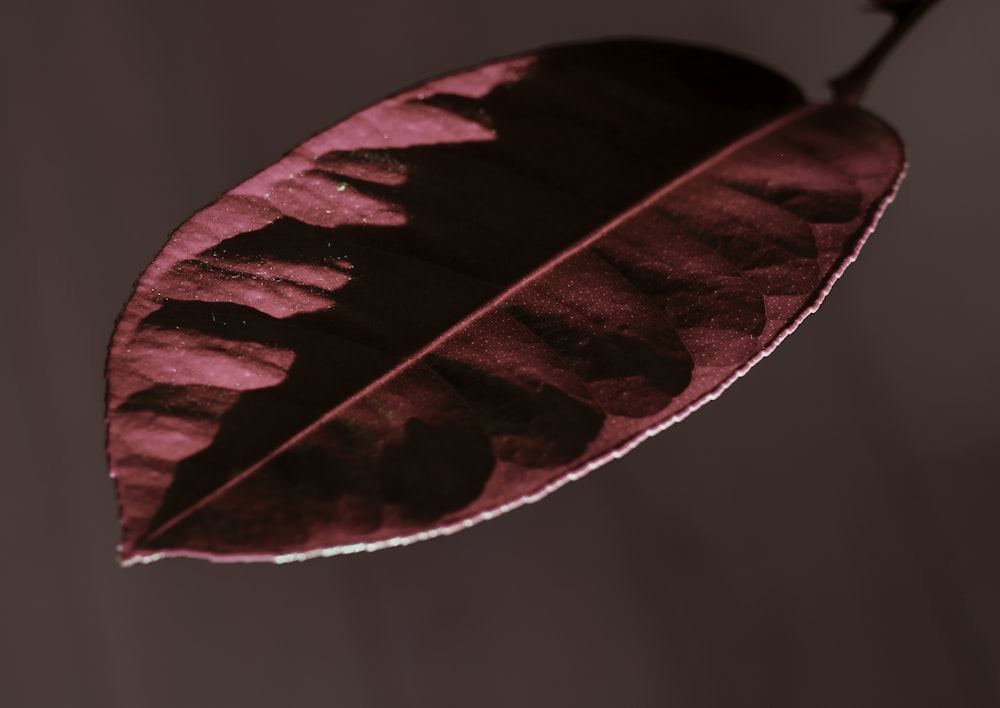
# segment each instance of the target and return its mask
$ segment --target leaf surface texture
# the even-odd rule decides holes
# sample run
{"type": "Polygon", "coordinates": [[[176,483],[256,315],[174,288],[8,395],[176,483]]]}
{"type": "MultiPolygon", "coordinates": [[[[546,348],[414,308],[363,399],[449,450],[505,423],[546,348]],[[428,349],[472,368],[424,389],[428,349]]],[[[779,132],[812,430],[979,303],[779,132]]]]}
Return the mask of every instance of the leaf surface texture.
{"type": "Polygon", "coordinates": [[[882,121],[853,106],[808,104],[788,81],[752,63],[710,50],[646,41],[613,41],[547,49],[439,78],[386,99],[316,136],[181,225],[139,281],[114,333],[108,364],[109,457],[121,504],[124,562],[187,554],[221,560],[281,560],[393,545],[456,530],[542,496],[690,413],[755,363],[814,309],[858,250],[897,186],[905,162],[899,139],[882,121]]]}

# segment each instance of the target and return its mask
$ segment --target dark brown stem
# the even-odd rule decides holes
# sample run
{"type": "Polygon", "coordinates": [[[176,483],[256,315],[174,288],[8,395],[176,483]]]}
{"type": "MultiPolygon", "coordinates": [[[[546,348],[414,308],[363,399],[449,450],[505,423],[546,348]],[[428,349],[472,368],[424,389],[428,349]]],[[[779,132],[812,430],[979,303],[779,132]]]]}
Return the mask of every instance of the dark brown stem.
{"type": "Polygon", "coordinates": [[[894,23],[874,47],[852,68],[845,73],[829,81],[836,101],[852,104],[859,103],[873,75],[886,57],[926,11],[930,9],[939,0],[917,0],[901,1],[883,0],[877,5],[894,15],[894,23]]]}

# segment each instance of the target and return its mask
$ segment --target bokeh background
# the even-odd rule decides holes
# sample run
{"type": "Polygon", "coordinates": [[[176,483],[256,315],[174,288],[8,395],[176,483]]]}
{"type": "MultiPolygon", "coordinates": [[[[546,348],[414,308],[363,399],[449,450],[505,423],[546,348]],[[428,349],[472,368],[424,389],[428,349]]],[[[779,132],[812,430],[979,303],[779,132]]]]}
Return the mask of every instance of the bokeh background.
{"type": "Polygon", "coordinates": [[[1000,349],[997,202],[1000,110],[1000,5],[993,0],[946,0],[932,11],[881,71],[866,103],[896,126],[910,146],[911,173],[861,259],[838,284],[821,312],[719,400],[617,462],[545,500],[455,536],[400,549],[278,567],[175,560],[124,570],[116,566],[116,505],[103,454],[103,361],[113,322],[139,272],[183,219],[308,136],[395,89],[451,69],[544,44],[611,35],[649,35],[723,47],[776,67],[822,98],[825,78],[854,62],[889,22],[859,9],[860,0],[580,0],[570,3],[541,0],[410,0],[158,3],[58,0],[48,3],[4,3],[0,13],[0,305],[0,706],[21,707],[165,708],[223,706],[628,706],[907,707],[1000,705],[1000,459],[997,443],[1000,349]]]}

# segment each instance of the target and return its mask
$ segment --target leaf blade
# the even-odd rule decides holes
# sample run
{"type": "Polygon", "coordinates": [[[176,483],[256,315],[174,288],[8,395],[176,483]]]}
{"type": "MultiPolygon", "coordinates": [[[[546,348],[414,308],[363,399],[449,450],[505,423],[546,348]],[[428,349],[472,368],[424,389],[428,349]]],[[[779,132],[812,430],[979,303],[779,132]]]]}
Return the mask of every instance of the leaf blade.
{"type": "MultiPolygon", "coordinates": [[[[688,49],[639,42],[557,49],[433,81],[469,95],[412,90],[370,109],[372,120],[348,119],[346,141],[372,141],[372,126],[402,104],[413,147],[349,151],[327,130],[181,228],[144,278],[169,285],[177,264],[209,263],[239,284],[206,308],[201,298],[133,298],[116,334],[109,363],[109,451],[114,469],[154,427],[211,443],[183,460],[118,476],[123,506],[142,510],[127,519],[123,556],[135,560],[173,553],[226,559],[291,558],[390,545],[458,529],[549,492],[686,415],[730,384],[812,311],[862,243],[902,170],[902,149],[892,132],[857,108],[805,106],[783,81],[713,53],[714,69],[690,69],[688,49]],[[674,84],[699,79],[680,121],[719,114],[718,66],[736,67],[772,82],[770,102],[737,110],[739,127],[720,130],[729,146],[711,157],[703,144],[673,172],[638,158],[635,146],[653,141],[658,160],[679,150],[650,126],[677,109],[677,90],[651,110],[649,85],[635,91],[636,73],[648,79],[651,51],[674,84]],[[201,380],[176,383],[191,413],[164,427],[166,402],[148,391],[166,385],[144,365],[121,366],[137,332],[152,329],[178,362],[163,354],[145,357],[168,368],[192,362],[191,345],[169,344],[171,327],[206,338],[199,350],[217,353],[233,341],[246,350],[234,370],[250,384],[197,398],[219,367],[195,364],[201,380]],[[450,129],[465,142],[442,145],[426,139],[426,120],[437,120],[444,105],[454,114],[450,129]],[[579,118],[602,71],[605,102],[579,118]],[[628,165],[638,176],[601,175],[607,159],[628,165]],[[633,147],[609,149],[626,126],[637,129],[633,147]],[[280,307],[288,281],[295,280],[298,308],[280,307]],[[317,384],[321,361],[339,367],[340,377],[317,384]],[[289,373],[308,359],[310,375],[291,386],[289,373]],[[275,262],[299,274],[294,279],[267,274],[275,262]],[[257,301],[245,296],[247,283],[268,285],[257,301]],[[465,239],[471,233],[502,232],[504,240],[465,239]],[[330,215],[325,208],[347,192],[346,205],[330,215]],[[414,324],[404,305],[420,302],[414,324]],[[367,273],[379,274],[382,286],[367,285],[367,273]],[[583,161],[568,151],[591,145],[583,161]],[[533,84],[527,69],[550,74],[533,84]],[[539,130],[538,115],[559,117],[539,130]],[[121,396],[122,381],[133,381],[134,392],[121,396]],[[191,434],[191,419],[211,421],[191,434]],[[792,168],[775,153],[796,156],[792,168]],[[804,227],[803,214],[823,220],[804,227]],[[258,417],[270,412],[266,433],[258,417]],[[545,174],[555,155],[565,158],[545,174]],[[401,288],[387,297],[385,283],[401,288]]],[[[739,80],[724,98],[731,103],[747,88],[739,80]]],[[[719,130],[701,141],[718,148],[719,130]]]]}

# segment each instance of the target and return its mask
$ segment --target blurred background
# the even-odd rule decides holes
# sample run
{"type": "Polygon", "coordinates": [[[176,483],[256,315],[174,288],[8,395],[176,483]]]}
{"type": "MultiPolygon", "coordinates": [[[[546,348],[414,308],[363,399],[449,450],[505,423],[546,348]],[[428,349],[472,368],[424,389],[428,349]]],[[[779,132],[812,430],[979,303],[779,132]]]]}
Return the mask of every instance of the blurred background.
{"type": "Polygon", "coordinates": [[[442,72],[541,45],[611,35],[648,35],[716,46],[763,61],[824,98],[824,80],[859,58],[889,22],[860,8],[861,0],[616,0],[612,2],[406,0],[161,3],[57,0],[47,4],[5,3],[0,12],[0,313],[5,327],[0,356],[0,705],[102,708],[233,706],[762,706],[1000,706],[1000,455],[996,440],[1000,391],[1000,308],[995,287],[1000,241],[994,215],[1000,147],[999,4],[991,0],[947,0],[931,12],[882,69],[865,102],[900,131],[910,148],[911,173],[862,257],[837,285],[821,312],[719,400],[617,462],[539,503],[451,537],[405,548],[278,567],[174,560],[123,570],[116,565],[117,508],[103,453],[103,371],[106,343],[133,281],[177,224],[308,136],[396,89],[442,72]]]}

